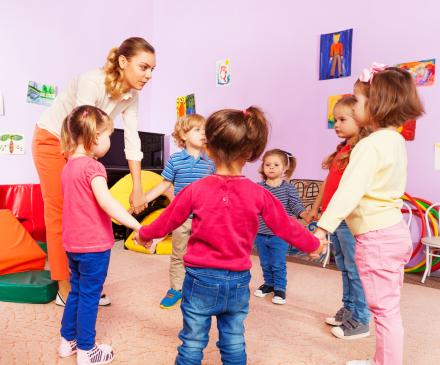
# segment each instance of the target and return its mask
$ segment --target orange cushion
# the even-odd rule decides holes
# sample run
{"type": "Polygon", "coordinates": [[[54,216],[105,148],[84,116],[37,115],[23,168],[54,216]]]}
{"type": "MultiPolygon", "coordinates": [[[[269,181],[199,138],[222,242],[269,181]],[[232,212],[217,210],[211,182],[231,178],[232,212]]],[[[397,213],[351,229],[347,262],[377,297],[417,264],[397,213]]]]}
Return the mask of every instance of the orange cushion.
{"type": "Polygon", "coordinates": [[[45,265],[46,257],[45,253],[34,240],[19,221],[9,210],[0,210],[0,275],[37,270],[43,270],[45,265]]]}

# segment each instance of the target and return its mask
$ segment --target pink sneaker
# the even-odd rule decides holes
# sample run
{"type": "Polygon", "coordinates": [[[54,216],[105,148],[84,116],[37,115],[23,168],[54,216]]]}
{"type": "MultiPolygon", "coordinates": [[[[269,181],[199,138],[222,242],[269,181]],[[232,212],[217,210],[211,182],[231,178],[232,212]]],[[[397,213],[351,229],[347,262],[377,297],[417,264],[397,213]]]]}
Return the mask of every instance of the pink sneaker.
{"type": "Polygon", "coordinates": [[[111,363],[114,359],[114,355],[112,347],[108,345],[104,344],[100,344],[99,342],[95,342],[95,346],[90,350],[86,351],[84,350],[78,349],[77,358],[77,365],[101,365],[111,363]]]}
{"type": "Polygon", "coordinates": [[[77,342],[75,338],[73,341],[69,341],[64,338],[61,335],[58,351],[59,357],[64,358],[69,357],[77,352],[77,342]]]}

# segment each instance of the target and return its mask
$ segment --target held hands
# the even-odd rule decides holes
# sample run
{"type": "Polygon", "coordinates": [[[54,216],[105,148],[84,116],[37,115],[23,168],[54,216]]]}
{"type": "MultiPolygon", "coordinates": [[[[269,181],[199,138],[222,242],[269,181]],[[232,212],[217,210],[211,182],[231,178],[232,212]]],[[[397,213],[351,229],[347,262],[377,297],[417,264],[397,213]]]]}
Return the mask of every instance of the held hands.
{"type": "MultiPolygon", "coordinates": [[[[128,211],[129,214],[133,214],[135,211],[135,210],[132,204],[132,203],[130,199],[130,204],[131,206],[129,210],[128,211]]],[[[142,195],[145,199],[145,207],[144,209],[148,207],[148,204],[149,202],[146,196],[147,196],[147,193],[146,193],[142,195]]],[[[131,195],[130,194],[130,198],[131,200],[131,195]]]]}
{"type": "Polygon", "coordinates": [[[313,207],[309,212],[308,210],[308,218],[307,223],[311,223],[317,220],[318,214],[318,209],[313,207]]]}
{"type": "Polygon", "coordinates": [[[303,219],[308,223],[309,223],[308,217],[309,211],[304,211],[300,213],[299,217],[303,219]]]}
{"type": "Polygon", "coordinates": [[[141,239],[139,231],[142,226],[140,225],[134,229],[132,239],[134,241],[135,245],[139,245],[138,244],[142,246],[146,249],[149,249],[153,243],[153,240],[146,242],[141,239]]]}
{"type": "Polygon", "coordinates": [[[321,228],[318,228],[314,235],[315,235],[315,237],[319,239],[320,243],[320,244],[319,248],[315,251],[311,253],[308,254],[308,257],[312,259],[318,259],[320,254],[326,254],[327,250],[327,246],[329,243],[326,237],[327,232],[321,228]]]}
{"type": "Polygon", "coordinates": [[[129,199],[130,205],[131,207],[129,211],[128,211],[130,214],[134,212],[137,214],[141,213],[148,205],[148,202],[145,196],[142,191],[142,189],[133,189],[132,193],[130,195],[129,199]]]}

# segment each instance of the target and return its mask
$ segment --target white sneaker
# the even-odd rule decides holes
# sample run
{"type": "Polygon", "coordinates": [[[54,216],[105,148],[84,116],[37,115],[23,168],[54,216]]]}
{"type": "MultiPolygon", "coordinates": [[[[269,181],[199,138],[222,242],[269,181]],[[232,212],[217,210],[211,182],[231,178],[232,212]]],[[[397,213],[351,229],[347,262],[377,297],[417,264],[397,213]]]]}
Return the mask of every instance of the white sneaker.
{"type": "Polygon", "coordinates": [[[374,361],[375,360],[368,359],[370,360],[356,360],[347,362],[346,365],[376,365],[374,361]]]}
{"type": "MultiPolygon", "coordinates": [[[[111,302],[109,298],[104,294],[102,294],[100,299],[99,302],[99,306],[107,306],[111,304],[111,302]]],[[[59,306],[65,307],[66,303],[58,291],[56,298],[55,304],[59,306]]]]}
{"type": "Polygon", "coordinates": [[[58,351],[59,356],[62,358],[66,358],[76,353],[77,351],[77,342],[75,338],[73,341],[69,341],[64,338],[61,335],[58,351]]]}
{"type": "Polygon", "coordinates": [[[95,342],[95,346],[91,350],[87,351],[78,349],[77,356],[77,365],[90,365],[88,364],[99,365],[108,364],[114,360],[114,355],[112,347],[108,345],[95,342]]]}

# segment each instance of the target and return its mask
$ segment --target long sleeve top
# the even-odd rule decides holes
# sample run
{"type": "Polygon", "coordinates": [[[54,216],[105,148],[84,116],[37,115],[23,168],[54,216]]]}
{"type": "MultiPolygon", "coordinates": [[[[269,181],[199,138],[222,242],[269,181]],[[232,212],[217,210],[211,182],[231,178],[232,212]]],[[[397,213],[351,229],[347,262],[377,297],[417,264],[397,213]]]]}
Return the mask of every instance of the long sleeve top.
{"type": "Polygon", "coordinates": [[[350,161],[343,175],[338,188],[331,200],[326,210],[319,221],[318,226],[330,232],[334,232],[344,218],[353,235],[361,234],[390,227],[400,222],[403,217],[401,212],[402,202],[401,196],[404,194],[407,178],[406,172],[407,158],[404,138],[397,132],[386,130],[379,130],[359,142],[353,150],[350,157],[350,161]]]}
{"type": "Polygon", "coordinates": [[[83,105],[90,105],[98,107],[108,114],[113,121],[117,116],[122,113],[125,142],[125,156],[129,160],[141,161],[143,157],[139,135],[137,131],[138,123],[138,113],[139,99],[138,92],[132,89],[124,94],[121,98],[117,99],[110,96],[107,92],[104,82],[105,78],[105,74],[99,70],[82,73],[71,80],[67,84],[56,98],[53,103],[38,120],[37,125],[42,129],[47,130],[59,138],[60,138],[62,123],[66,116],[69,115],[74,108],[83,105]]]}
{"type": "Polygon", "coordinates": [[[140,237],[145,241],[164,236],[178,227],[193,213],[192,228],[192,234],[189,239],[187,251],[183,258],[185,266],[224,269],[232,271],[242,271],[251,269],[250,256],[259,225],[260,214],[268,227],[279,237],[304,252],[312,252],[318,249],[320,242],[295,220],[288,216],[281,202],[266,190],[243,176],[233,176],[213,174],[190,184],[182,190],[165,210],[151,225],[141,227],[140,237]]]}
{"type": "Polygon", "coordinates": [[[331,46],[331,50],[330,57],[333,57],[335,53],[340,53],[341,56],[343,56],[343,44],[339,42],[337,43],[333,43],[331,46]]]}
{"type": "MultiPolygon", "coordinates": [[[[267,185],[266,181],[256,183],[266,189],[280,201],[289,216],[296,215],[299,220],[300,218],[300,214],[305,210],[304,206],[301,201],[297,190],[294,185],[287,182],[283,180],[280,186],[274,187],[267,185]]],[[[261,216],[259,218],[259,227],[258,234],[273,235],[272,231],[270,230],[264,222],[261,216]]]]}

